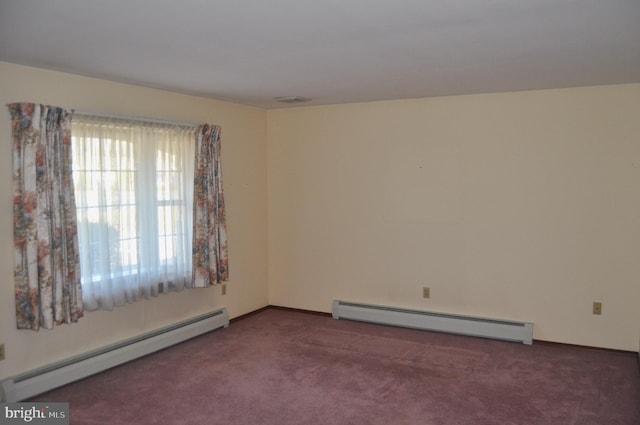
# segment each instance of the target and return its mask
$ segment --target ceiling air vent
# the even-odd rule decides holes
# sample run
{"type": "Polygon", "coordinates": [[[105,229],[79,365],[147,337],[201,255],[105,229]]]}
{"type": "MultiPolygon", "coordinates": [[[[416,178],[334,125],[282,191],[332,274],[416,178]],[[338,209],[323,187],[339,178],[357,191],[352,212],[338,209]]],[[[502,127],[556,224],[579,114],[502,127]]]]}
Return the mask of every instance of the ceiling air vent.
{"type": "Polygon", "coordinates": [[[313,99],[309,98],[298,96],[285,96],[281,97],[274,97],[273,100],[277,102],[291,104],[308,102],[312,100],[313,99]]]}

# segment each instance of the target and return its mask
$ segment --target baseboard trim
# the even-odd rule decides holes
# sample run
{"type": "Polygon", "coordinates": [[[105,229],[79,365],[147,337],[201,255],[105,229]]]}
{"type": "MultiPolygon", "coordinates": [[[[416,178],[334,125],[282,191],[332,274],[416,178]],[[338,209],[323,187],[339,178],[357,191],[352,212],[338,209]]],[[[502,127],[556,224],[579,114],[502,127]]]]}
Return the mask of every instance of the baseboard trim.
{"type": "Polygon", "coordinates": [[[235,323],[242,320],[260,313],[271,308],[272,307],[268,305],[260,308],[230,319],[230,323],[235,323]]]}
{"type": "MultiPolygon", "coordinates": [[[[537,339],[533,339],[533,344],[543,344],[545,345],[579,349],[600,351],[619,354],[627,356],[632,355],[638,357],[639,372],[640,374],[640,356],[638,352],[634,351],[623,350],[574,344],[564,343],[537,339]]],[[[284,311],[288,311],[329,317],[333,317],[331,313],[322,312],[313,310],[295,308],[275,305],[269,305],[240,317],[244,317],[267,310],[272,309],[284,311]]],[[[235,319],[231,319],[232,323],[235,319]]]]}
{"type": "Polygon", "coordinates": [[[287,311],[307,314],[314,315],[329,317],[332,317],[332,314],[330,313],[323,312],[311,310],[301,309],[281,306],[273,305],[269,305],[268,308],[276,310],[287,311]]]}
{"type": "Polygon", "coordinates": [[[634,351],[614,349],[610,348],[591,346],[575,344],[564,343],[552,341],[534,339],[533,342],[536,344],[552,346],[558,346],[568,348],[574,348],[584,350],[600,351],[603,352],[614,353],[624,355],[631,355],[638,356],[638,353],[634,351]]]}

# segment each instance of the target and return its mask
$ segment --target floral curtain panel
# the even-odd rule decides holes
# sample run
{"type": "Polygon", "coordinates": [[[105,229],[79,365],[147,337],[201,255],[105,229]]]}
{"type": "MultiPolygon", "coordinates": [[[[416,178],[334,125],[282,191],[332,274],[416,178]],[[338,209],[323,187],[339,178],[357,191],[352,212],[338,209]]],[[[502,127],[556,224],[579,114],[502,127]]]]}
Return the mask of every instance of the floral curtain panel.
{"type": "Polygon", "coordinates": [[[71,165],[71,122],[72,112],[61,108],[30,103],[17,103],[8,105],[12,119],[14,179],[14,263],[17,328],[38,330],[42,327],[50,329],[59,324],[75,322],[83,316],[82,294],[80,278],[76,214],[71,165]]]}
{"type": "Polygon", "coordinates": [[[225,209],[223,192],[220,147],[220,127],[205,124],[199,127],[196,134],[196,149],[194,195],[193,242],[193,287],[205,287],[226,281],[229,277],[225,209]]]}

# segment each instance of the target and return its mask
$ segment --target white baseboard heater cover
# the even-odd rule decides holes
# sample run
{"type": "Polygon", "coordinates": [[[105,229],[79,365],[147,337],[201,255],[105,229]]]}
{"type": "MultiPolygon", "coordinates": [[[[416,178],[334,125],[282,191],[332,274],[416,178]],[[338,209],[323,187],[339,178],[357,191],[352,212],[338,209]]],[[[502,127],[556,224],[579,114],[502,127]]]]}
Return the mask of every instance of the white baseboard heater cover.
{"type": "Polygon", "coordinates": [[[229,317],[226,308],[221,309],[190,319],[90,352],[4,380],[0,384],[0,395],[3,402],[14,402],[23,400],[127,362],[222,327],[229,327],[229,317]]]}
{"type": "Polygon", "coordinates": [[[332,316],[336,319],[345,319],[417,329],[444,332],[472,336],[490,338],[532,344],[533,332],[533,323],[508,321],[439,313],[349,302],[334,300],[332,308],[332,316]]]}

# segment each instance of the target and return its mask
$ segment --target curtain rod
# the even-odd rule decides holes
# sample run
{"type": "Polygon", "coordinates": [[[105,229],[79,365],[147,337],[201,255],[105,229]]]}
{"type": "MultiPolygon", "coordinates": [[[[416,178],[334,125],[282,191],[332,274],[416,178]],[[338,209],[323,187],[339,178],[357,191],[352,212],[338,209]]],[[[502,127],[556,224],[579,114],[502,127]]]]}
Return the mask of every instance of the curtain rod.
{"type": "Polygon", "coordinates": [[[82,111],[74,110],[74,115],[78,115],[88,117],[107,118],[123,120],[128,121],[133,121],[160,124],[170,125],[189,128],[197,128],[198,124],[189,123],[164,120],[130,116],[98,113],[82,111]]]}

